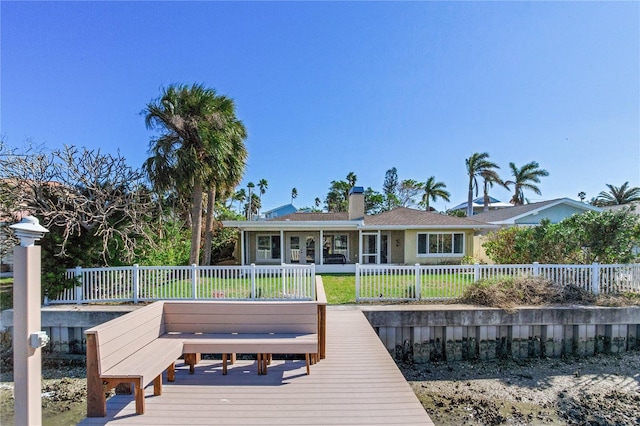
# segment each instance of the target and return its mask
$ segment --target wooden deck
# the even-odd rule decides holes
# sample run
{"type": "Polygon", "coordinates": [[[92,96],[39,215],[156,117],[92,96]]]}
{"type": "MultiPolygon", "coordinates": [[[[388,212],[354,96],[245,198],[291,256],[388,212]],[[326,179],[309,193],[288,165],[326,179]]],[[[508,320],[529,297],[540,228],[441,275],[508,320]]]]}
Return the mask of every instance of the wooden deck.
{"type": "Polygon", "coordinates": [[[306,425],[434,425],[362,313],[358,309],[329,308],[327,315],[327,358],[311,367],[311,375],[305,376],[305,361],[273,361],[266,376],[257,376],[255,361],[238,361],[229,368],[228,376],[223,376],[221,361],[204,361],[196,367],[196,374],[188,375],[188,366],[177,364],[175,383],[164,382],[163,395],[152,396],[152,386],[147,388],[145,415],[136,415],[133,396],[115,396],[107,401],[107,418],[85,418],[80,425],[306,425]]]}

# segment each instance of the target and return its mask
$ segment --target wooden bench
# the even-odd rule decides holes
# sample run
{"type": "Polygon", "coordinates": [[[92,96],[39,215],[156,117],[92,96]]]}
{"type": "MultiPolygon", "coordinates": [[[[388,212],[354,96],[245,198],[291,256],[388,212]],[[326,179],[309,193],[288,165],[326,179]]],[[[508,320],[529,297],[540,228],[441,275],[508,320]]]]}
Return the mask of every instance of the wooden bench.
{"type": "Polygon", "coordinates": [[[226,354],[239,353],[256,353],[258,360],[258,374],[266,374],[268,361],[271,354],[305,354],[307,373],[310,374],[310,364],[324,355],[324,349],[319,346],[319,330],[325,331],[319,324],[318,319],[321,311],[317,302],[305,301],[268,302],[258,301],[159,301],[86,331],[87,339],[87,417],[106,416],[106,392],[120,383],[133,383],[137,415],[144,413],[144,387],[154,381],[154,395],[160,395],[162,390],[162,373],[167,369],[169,382],[175,378],[175,362],[183,353],[192,373],[201,353],[224,353],[222,370],[226,370],[226,354]]]}
{"type": "Polygon", "coordinates": [[[121,383],[132,383],[137,414],[144,414],[144,387],[153,381],[154,385],[154,395],[160,395],[162,391],[162,373],[168,369],[168,380],[173,382],[175,375],[175,362],[182,354],[182,342],[158,338],[165,334],[163,311],[164,302],[157,302],[85,331],[87,350],[87,417],[104,417],[106,413],[106,393],[121,383]]]}
{"type": "Polygon", "coordinates": [[[201,353],[223,354],[223,374],[226,370],[227,354],[236,353],[254,353],[258,355],[258,374],[266,374],[269,354],[305,354],[307,373],[309,375],[311,362],[315,362],[318,351],[318,306],[316,302],[294,301],[281,302],[211,301],[165,301],[164,313],[167,333],[161,339],[182,341],[184,354],[196,354],[184,358],[189,364],[191,373],[201,353]]]}

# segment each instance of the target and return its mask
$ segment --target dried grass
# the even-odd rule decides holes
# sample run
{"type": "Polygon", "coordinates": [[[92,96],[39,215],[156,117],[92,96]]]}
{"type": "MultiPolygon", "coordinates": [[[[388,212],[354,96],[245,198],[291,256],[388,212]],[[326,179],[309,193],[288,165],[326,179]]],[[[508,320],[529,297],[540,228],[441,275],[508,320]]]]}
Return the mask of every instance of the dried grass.
{"type": "Polygon", "coordinates": [[[464,303],[483,306],[496,307],[511,311],[520,306],[567,305],[583,305],[626,306],[640,303],[625,296],[616,296],[596,297],[591,293],[573,285],[559,286],[550,281],[540,277],[525,276],[516,278],[506,277],[482,280],[468,287],[460,301],[464,303]]]}

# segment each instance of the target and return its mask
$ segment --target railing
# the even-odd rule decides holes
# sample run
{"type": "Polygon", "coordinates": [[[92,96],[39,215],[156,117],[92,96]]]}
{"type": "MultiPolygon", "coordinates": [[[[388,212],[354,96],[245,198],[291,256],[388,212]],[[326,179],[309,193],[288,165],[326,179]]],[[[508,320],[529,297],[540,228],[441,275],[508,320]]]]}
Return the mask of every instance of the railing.
{"type": "Polygon", "coordinates": [[[137,266],[102,268],[76,268],[67,271],[67,278],[77,278],[78,285],[59,294],[45,299],[45,304],[116,302],[134,302],[173,299],[286,300],[315,300],[315,265],[280,265],[258,266],[253,264],[248,266],[137,266]]]}
{"type": "Polygon", "coordinates": [[[574,285],[597,294],[611,294],[619,292],[640,292],[640,264],[616,265],[549,265],[535,263],[528,265],[461,265],[439,266],[420,265],[408,266],[382,265],[366,265],[356,264],[356,301],[405,301],[428,300],[450,300],[460,297],[468,285],[479,280],[504,277],[515,277],[538,276],[543,277],[561,286],[574,285]]]}

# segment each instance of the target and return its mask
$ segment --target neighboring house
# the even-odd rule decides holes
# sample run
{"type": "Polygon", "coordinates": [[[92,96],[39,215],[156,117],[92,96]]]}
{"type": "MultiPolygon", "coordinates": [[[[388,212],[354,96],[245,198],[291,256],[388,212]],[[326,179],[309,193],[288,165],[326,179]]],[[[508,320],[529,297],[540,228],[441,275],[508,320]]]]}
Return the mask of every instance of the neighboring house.
{"type": "MultiPolygon", "coordinates": [[[[566,218],[576,214],[580,214],[589,211],[602,211],[600,208],[581,202],[567,198],[562,198],[546,201],[522,205],[480,213],[473,216],[473,220],[489,223],[503,228],[513,226],[534,226],[539,224],[543,219],[547,219],[552,223],[557,223],[566,218]]],[[[484,251],[483,245],[486,240],[486,235],[476,235],[474,238],[474,250],[473,257],[481,262],[492,263],[484,251]]],[[[485,231],[480,234],[486,234],[485,231]]]]}
{"type": "Polygon", "coordinates": [[[526,225],[536,225],[540,223],[542,219],[548,219],[553,223],[557,223],[566,218],[574,214],[579,214],[588,211],[602,211],[600,208],[584,203],[567,198],[561,198],[552,200],[515,206],[476,214],[472,219],[501,226],[526,225]]]}
{"type": "Polygon", "coordinates": [[[473,236],[477,231],[491,229],[496,226],[474,220],[400,207],[378,215],[364,215],[364,191],[362,187],[354,187],[349,196],[349,213],[294,213],[264,221],[223,221],[223,227],[238,229],[240,236],[235,258],[242,264],[315,263],[318,272],[355,272],[355,263],[368,264],[424,264],[459,263],[463,257],[473,255],[473,236]]]}
{"type": "Polygon", "coordinates": [[[604,210],[619,211],[623,210],[627,210],[631,213],[640,216],[640,201],[636,201],[638,202],[633,202],[625,204],[612,205],[608,206],[602,206],[601,209],[604,210]]]}
{"type": "MultiPolygon", "coordinates": [[[[489,201],[488,206],[489,210],[493,210],[513,207],[513,204],[509,203],[502,202],[493,197],[489,197],[489,201]]],[[[472,201],[474,215],[481,213],[484,209],[484,197],[478,197],[472,201]]],[[[454,207],[449,209],[449,211],[453,211],[460,210],[466,212],[468,203],[464,202],[454,207]]]]}
{"type": "Polygon", "coordinates": [[[263,212],[263,214],[265,219],[272,219],[294,213],[298,211],[296,207],[293,206],[293,204],[288,204],[263,212]]]}

